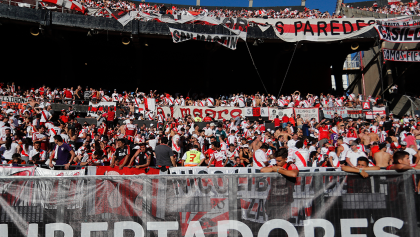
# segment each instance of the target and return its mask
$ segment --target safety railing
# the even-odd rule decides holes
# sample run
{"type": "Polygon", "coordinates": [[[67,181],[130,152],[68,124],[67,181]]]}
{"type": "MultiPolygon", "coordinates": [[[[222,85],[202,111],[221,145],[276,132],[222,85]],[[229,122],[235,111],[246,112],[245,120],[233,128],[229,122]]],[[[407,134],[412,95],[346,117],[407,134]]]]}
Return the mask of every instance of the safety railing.
{"type": "Polygon", "coordinates": [[[11,236],[27,236],[28,232],[35,236],[54,236],[54,232],[72,236],[101,236],[113,234],[113,236],[201,236],[205,235],[232,236],[315,236],[349,236],[356,233],[368,236],[385,236],[390,233],[399,236],[417,236],[417,217],[419,213],[415,207],[420,204],[419,195],[416,191],[420,172],[412,171],[401,173],[393,171],[371,171],[368,178],[363,179],[360,175],[341,172],[322,172],[300,173],[298,178],[292,179],[275,173],[245,174],[187,175],[102,176],[76,177],[0,177],[0,231],[11,236]]]}

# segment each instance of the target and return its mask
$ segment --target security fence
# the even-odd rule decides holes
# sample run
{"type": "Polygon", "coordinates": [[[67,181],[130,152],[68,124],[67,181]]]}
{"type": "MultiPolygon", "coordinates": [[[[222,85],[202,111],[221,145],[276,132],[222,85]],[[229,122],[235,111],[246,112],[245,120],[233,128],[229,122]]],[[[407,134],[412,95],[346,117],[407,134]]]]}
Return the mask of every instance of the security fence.
{"type": "Polygon", "coordinates": [[[369,172],[370,176],[364,180],[361,176],[340,172],[322,172],[300,173],[298,178],[287,178],[278,174],[239,174],[104,176],[57,177],[0,177],[0,237],[17,236],[66,236],[106,236],[110,237],[131,236],[139,237],[146,236],[256,236],[260,237],[271,236],[324,236],[328,237],[337,236],[418,236],[417,209],[420,199],[417,190],[418,175],[413,171],[402,173],[390,171],[369,172]]]}

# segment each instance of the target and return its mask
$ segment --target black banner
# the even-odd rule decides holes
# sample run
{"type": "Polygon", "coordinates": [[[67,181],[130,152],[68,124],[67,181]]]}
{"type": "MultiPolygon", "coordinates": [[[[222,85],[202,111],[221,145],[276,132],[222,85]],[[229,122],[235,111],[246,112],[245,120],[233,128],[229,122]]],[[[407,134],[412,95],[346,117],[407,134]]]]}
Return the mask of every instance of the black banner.
{"type": "Polygon", "coordinates": [[[240,236],[287,236],[291,237],[306,236],[351,236],[356,233],[360,236],[415,236],[418,194],[414,192],[414,184],[410,174],[390,174],[375,175],[365,179],[357,175],[335,175],[327,176],[306,174],[294,179],[287,178],[274,174],[229,175],[116,176],[104,177],[65,177],[37,179],[33,178],[7,179],[0,180],[0,236],[54,236],[54,231],[70,236],[102,236],[147,236],[214,236],[231,236],[238,232],[240,236]]]}

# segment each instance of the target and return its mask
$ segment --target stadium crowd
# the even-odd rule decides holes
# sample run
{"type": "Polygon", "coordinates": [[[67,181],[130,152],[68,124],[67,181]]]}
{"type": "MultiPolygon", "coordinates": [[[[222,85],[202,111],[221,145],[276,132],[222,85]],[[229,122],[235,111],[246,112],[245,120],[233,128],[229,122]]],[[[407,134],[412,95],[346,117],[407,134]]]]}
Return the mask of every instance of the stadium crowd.
{"type": "MultiPolygon", "coordinates": [[[[51,90],[45,86],[25,91],[12,83],[2,87],[0,94],[4,96],[25,97],[29,99],[28,105],[21,108],[11,107],[2,108],[0,119],[0,151],[3,163],[12,165],[25,164],[47,165],[51,167],[68,169],[70,165],[88,166],[93,165],[106,165],[131,168],[188,166],[245,167],[249,166],[265,168],[261,172],[269,172],[273,171],[289,175],[297,175],[298,169],[305,167],[339,167],[350,172],[359,172],[363,177],[367,175],[364,170],[381,168],[405,170],[419,167],[420,122],[417,117],[405,116],[399,120],[391,114],[387,117],[376,115],[373,120],[351,119],[344,119],[335,114],[333,119],[324,119],[318,122],[303,120],[299,114],[289,116],[277,117],[271,121],[274,125],[274,129],[266,129],[264,120],[251,121],[241,116],[225,121],[216,121],[207,115],[203,120],[207,124],[202,129],[196,123],[196,119],[188,115],[182,118],[165,117],[158,115],[154,118],[159,122],[157,126],[135,125],[133,113],[127,117],[117,117],[117,113],[112,108],[97,118],[98,123],[88,124],[81,124],[77,122],[78,117],[69,104],[68,110],[52,111],[50,102],[77,102],[80,94],[95,104],[107,95],[90,88],[83,92],[79,85],[74,92],[69,88],[51,90]],[[59,112],[60,116],[53,116],[54,112],[59,112]],[[118,123],[118,119],[125,120],[122,124],[118,123]]],[[[137,92],[111,95],[111,100],[118,100],[117,104],[132,103],[126,95],[139,95],[133,99],[154,98],[161,103],[169,105],[168,100],[171,96],[167,94],[162,97],[154,91],[147,94],[137,92]]],[[[321,106],[334,106],[332,95],[327,95],[327,104],[322,103],[324,96],[318,98],[309,94],[307,98],[313,98],[321,106]]],[[[290,104],[301,100],[300,92],[296,91],[291,96],[290,104]]],[[[358,98],[350,96],[337,107],[350,103],[355,104],[358,98]]],[[[268,102],[258,93],[252,96],[261,98],[261,106],[268,102]]],[[[230,106],[240,106],[238,102],[230,106]]]]}
{"type": "MultiPolygon", "coordinates": [[[[393,1],[395,2],[390,2],[388,6],[378,7],[378,4],[375,2],[372,6],[368,7],[367,6],[361,7],[356,7],[361,10],[373,12],[384,14],[407,15],[409,15],[420,16],[420,6],[418,2],[416,1],[408,2],[404,3],[400,1],[393,1]]],[[[345,6],[349,8],[354,8],[349,4],[342,3],[344,7],[345,6]]]]}

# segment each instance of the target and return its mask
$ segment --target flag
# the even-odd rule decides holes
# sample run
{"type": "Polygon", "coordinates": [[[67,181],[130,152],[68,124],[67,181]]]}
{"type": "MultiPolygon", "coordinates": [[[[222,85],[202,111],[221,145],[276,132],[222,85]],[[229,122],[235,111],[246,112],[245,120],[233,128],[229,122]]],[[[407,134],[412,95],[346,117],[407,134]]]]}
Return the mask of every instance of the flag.
{"type": "Polygon", "coordinates": [[[107,9],[108,12],[118,21],[124,26],[130,22],[130,21],[134,19],[138,12],[136,11],[129,11],[131,12],[121,10],[117,10],[112,12],[111,10],[107,9]]]}
{"type": "Polygon", "coordinates": [[[46,2],[55,4],[59,6],[61,6],[65,8],[70,9],[77,11],[79,11],[83,13],[86,11],[86,8],[81,4],[77,2],[70,0],[43,0],[43,2],[46,2]]]}

